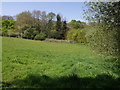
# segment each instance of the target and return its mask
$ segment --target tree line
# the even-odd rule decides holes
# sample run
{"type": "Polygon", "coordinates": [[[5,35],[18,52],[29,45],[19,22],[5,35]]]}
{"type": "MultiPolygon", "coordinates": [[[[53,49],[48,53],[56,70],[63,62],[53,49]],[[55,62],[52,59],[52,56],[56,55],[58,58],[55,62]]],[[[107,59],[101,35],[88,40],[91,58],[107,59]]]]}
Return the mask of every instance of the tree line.
{"type": "Polygon", "coordinates": [[[66,33],[68,29],[67,24],[65,20],[62,20],[62,17],[58,14],[56,15],[55,13],[51,12],[47,14],[46,13],[45,11],[39,11],[39,10],[37,11],[35,10],[31,12],[30,11],[26,11],[21,13],[17,15],[16,16],[16,20],[12,19],[14,18],[10,16],[2,16],[2,35],[5,36],[9,36],[25,38],[30,39],[41,39],[39,40],[46,38],[52,38],[61,39],[65,39],[65,33],[66,33]]]}
{"type": "Polygon", "coordinates": [[[74,29],[78,29],[83,28],[86,23],[84,22],[73,20],[70,21],[72,22],[67,23],[67,21],[62,18],[60,14],[58,14],[56,15],[55,13],[51,12],[47,14],[46,13],[45,11],[33,10],[35,11],[29,12],[31,11],[26,11],[21,13],[17,15],[16,16],[15,18],[11,16],[2,16],[2,36],[19,37],[21,38],[32,39],[44,40],[46,38],[63,39],[63,40],[66,39],[67,33],[69,30],[74,29]]]}
{"type": "Polygon", "coordinates": [[[120,12],[120,2],[101,2],[97,1],[99,2],[89,2],[85,3],[87,8],[87,9],[84,10],[85,18],[90,22],[88,23],[82,22],[78,20],[72,20],[69,22],[68,22],[62,18],[59,14],[56,15],[55,13],[51,12],[47,14],[46,13],[45,11],[41,11],[37,10],[31,11],[33,12],[27,11],[23,12],[17,15],[16,14],[16,19],[10,16],[2,16],[2,35],[5,36],[13,36],[23,38],[32,39],[36,39],[43,40],[46,38],[62,39],[73,40],[81,43],[85,43],[91,46],[96,52],[101,53],[105,55],[115,55],[120,56],[120,29],[119,31],[120,25],[120,16],[119,18],[120,12]]]}

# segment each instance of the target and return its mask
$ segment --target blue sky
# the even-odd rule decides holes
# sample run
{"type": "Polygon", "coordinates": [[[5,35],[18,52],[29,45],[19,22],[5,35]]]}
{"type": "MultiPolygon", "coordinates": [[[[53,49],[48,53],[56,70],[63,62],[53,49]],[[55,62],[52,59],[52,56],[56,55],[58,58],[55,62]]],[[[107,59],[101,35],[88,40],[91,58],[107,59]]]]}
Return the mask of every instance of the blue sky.
{"type": "Polygon", "coordinates": [[[83,2],[3,2],[2,5],[2,15],[9,15],[14,16],[24,11],[29,11],[27,10],[31,11],[35,10],[46,11],[46,13],[53,12],[57,14],[58,13],[64,17],[62,18],[64,18],[68,21],[72,21],[70,20],[74,19],[82,21],[86,21],[85,20],[83,17],[83,6],[85,9],[85,6],[83,2]]]}

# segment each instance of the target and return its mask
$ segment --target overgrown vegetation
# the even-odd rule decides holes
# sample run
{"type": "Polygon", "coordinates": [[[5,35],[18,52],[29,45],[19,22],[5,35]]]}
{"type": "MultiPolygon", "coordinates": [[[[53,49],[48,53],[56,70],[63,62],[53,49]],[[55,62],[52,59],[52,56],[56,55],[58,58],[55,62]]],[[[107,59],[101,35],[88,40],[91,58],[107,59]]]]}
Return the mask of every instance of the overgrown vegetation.
{"type": "Polygon", "coordinates": [[[88,38],[89,38],[89,42],[91,43],[90,45],[95,49],[97,49],[97,51],[101,52],[107,55],[114,55],[119,57],[120,55],[120,29],[119,31],[120,25],[120,16],[119,18],[120,12],[120,6],[119,8],[120,2],[88,2],[90,3],[86,3],[86,6],[88,6],[88,8],[85,13],[86,14],[86,18],[89,20],[95,22],[97,26],[95,28],[96,30],[92,33],[91,34],[88,38]]]}
{"type": "Polygon", "coordinates": [[[86,39],[86,35],[85,37],[86,33],[84,29],[74,29],[69,31],[68,31],[66,36],[67,40],[72,40],[82,43],[86,43],[87,42],[86,39]]]}

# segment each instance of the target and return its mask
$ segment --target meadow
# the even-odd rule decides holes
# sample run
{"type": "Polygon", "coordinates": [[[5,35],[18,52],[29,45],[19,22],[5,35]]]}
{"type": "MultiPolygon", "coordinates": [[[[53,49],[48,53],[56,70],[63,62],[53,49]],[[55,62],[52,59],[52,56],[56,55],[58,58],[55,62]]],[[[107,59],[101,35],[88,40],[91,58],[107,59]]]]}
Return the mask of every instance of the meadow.
{"type": "Polygon", "coordinates": [[[120,89],[120,75],[115,67],[114,68],[114,63],[112,62],[115,58],[111,56],[105,56],[94,52],[89,46],[80,44],[78,43],[68,43],[52,42],[48,42],[36,40],[32,40],[16,38],[6,37],[2,37],[2,85],[3,87],[14,88],[96,88],[115,87],[119,87],[120,89]]]}

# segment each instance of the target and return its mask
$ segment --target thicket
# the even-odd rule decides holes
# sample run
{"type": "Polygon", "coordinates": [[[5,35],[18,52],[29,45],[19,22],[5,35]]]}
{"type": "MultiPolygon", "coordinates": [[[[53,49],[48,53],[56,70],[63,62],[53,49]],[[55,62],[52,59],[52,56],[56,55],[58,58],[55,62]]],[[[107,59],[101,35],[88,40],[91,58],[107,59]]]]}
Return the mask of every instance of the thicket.
{"type": "Polygon", "coordinates": [[[84,29],[72,29],[74,30],[70,30],[67,32],[66,39],[69,40],[73,40],[80,43],[86,43],[87,42],[86,37],[86,33],[84,29]]]}
{"type": "Polygon", "coordinates": [[[70,30],[67,32],[66,37],[67,40],[73,40],[80,43],[86,43],[87,42],[86,37],[86,29],[85,29],[87,25],[86,24],[85,22],[78,21],[74,20],[70,20],[72,21],[68,23],[70,30]]]}
{"type": "Polygon", "coordinates": [[[91,47],[93,47],[93,49],[100,53],[102,53],[106,55],[120,56],[120,29],[119,31],[120,25],[120,16],[119,18],[120,12],[120,2],[88,2],[90,3],[86,3],[86,5],[88,8],[85,13],[87,19],[92,22],[96,23],[96,26],[95,23],[93,27],[92,27],[88,29],[93,29],[94,26],[94,28],[94,30],[90,32],[92,33],[87,34],[87,39],[90,44],[91,47]]]}
{"type": "Polygon", "coordinates": [[[111,27],[108,25],[98,25],[100,26],[93,27],[89,27],[89,29],[92,29],[88,32],[87,32],[86,36],[87,40],[88,43],[89,41],[89,45],[95,50],[97,51],[95,52],[97,52],[104,55],[112,55],[117,56],[115,55],[119,56],[119,51],[120,53],[119,48],[119,46],[118,39],[115,38],[119,38],[119,34],[117,33],[118,29],[117,27],[111,27]]]}

